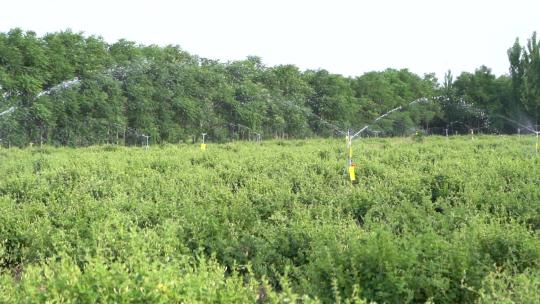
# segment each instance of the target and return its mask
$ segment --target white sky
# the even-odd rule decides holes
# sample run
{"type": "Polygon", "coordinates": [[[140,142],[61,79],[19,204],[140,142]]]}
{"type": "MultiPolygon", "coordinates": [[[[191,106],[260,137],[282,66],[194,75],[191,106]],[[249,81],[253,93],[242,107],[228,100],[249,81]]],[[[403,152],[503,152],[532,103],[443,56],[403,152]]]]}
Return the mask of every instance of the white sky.
{"type": "Polygon", "coordinates": [[[69,28],[76,32],[82,31],[87,35],[99,35],[110,43],[122,38],[145,44],[176,44],[192,54],[223,61],[242,59],[249,55],[261,56],[265,65],[294,64],[303,69],[326,69],[333,73],[354,76],[370,71],[388,68],[406,68],[418,74],[433,72],[441,79],[447,69],[452,69],[454,76],[463,71],[472,71],[484,63],[498,75],[507,73],[509,67],[506,52],[517,36],[524,43],[534,30],[540,33],[540,0],[489,1],[479,0],[407,0],[358,1],[336,0],[330,1],[288,0],[212,0],[186,1],[148,0],[116,1],[90,0],[84,1],[70,0],[9,0],[0,2],[0,31],[5,32],[14,27],[35,31],[40,35],[69,28]]]}

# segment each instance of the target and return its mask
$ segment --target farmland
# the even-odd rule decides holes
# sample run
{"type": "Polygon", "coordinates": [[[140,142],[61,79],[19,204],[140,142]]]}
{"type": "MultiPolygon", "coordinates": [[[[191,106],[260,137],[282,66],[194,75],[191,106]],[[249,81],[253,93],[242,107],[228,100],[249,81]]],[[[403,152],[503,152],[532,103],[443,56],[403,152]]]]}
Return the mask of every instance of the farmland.
{"type": "Polygon", "coordinates": [[[116,146],[95,146],[84,148],[24,148],[0,149],[0,302],[175,302],[345,302],[375,301],[381,303],[427,302],[443,303],[513,301],[523,303],[536,302],[540,285],[540,157],[535,153],[533,136],[456,136],[448,138],[435,136],[423,138],[381,138],[361,139],[353,142],[358,182],[352,185],[344,174],[346,156],[345,139],[322,139],[211,144],[205,152],[194,145],[154,145],[150,149],[116,146]]]}

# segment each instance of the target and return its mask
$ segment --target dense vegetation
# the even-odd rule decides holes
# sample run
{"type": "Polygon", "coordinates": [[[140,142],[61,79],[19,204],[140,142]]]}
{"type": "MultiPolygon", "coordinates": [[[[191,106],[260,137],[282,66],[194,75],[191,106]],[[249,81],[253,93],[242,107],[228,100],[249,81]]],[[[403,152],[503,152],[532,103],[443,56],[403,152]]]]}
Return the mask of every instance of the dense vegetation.
{"type": "Polygon", "coordinates": [[[301,71],[293,65],[266,67],[257,56],[241,61],[223,63],[191,55],[176,46],[145,46],[123,40],[110,44],[98,37],[65,31],[38,37],[32,32],[15,29],[0,34],[0,113],[13,106],[16,110],[0,119],[0,137],[4,146],[25,146],[32,143],[79,146],[117,142],[140,143],[142,134],[149,135],[153,143],[194,141],[204,131],[213,140],[246,139],[256,132],[267,138],[300,138],[334,134],[332,124],[342,129],[360,127],[390,109],[422,97],[435,98],[431,103],[422,103],[395,113],[371,130],[393,135],[404,135],[419,130],[442,135],[444,129],[462,133],[472,129],[485,132],[515,132],[517,125],[501,117],[507,117],[535,128],[540,112],[540,45],[534,34],[524,47],[517,41],[508,51],[510,65],[509,76],[495,77],[487,67],[482,66],[473,73],[463,73],[454,80],[450,71],[440,85],[433,74],[418,76],[406,70],[389,69],[381,72],[370,72],[357,77],[345,77],[322,70],[301,71]]]}
{"type": "Polygon", "coordinates": [[[345,163],[344,140],[274,141],[212,145],[204,152],[193,145],[162,145],[148,149],[111,146],[80,148],[52,148],[0,149],[0,302],[72,302],[76,303],[119,302],[285,302],[300,299],[306,301],[339,302],[368,300],[383,303],[395,303],[432,301],[437,303],[502,302],[532,303],[537,301],[540,288],[540,158],[534,153],[534,137],[482,136],[476,137],[369,139],[354,142],[359,183],[352,186],[343,175],[345,163]]]}

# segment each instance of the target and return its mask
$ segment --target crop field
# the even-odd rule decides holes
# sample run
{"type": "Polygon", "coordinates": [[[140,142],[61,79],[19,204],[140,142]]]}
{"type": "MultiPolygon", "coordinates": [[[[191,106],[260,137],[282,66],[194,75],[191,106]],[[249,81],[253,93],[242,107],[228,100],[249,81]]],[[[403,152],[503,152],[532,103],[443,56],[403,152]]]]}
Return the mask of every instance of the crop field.
{"type": "Polygon", "coordinates": [[[435,136],[422,138],[382,138],[360,139],[353,142],[357,181],[352,185],[345,174],[347,152],[345,140],[330,139],[209,144],[206,152],[193,145],[152,145],[149,149],[118,146],[99,146],[84,148],[52,148],[0,149],[0,302],[103,303],[147,302],[206,303],[288,303],[370,303],[450,303],[537,302],[540,283],[540,157],[535,151],[533,136],[456,136],[448,138],[435,136]]]}

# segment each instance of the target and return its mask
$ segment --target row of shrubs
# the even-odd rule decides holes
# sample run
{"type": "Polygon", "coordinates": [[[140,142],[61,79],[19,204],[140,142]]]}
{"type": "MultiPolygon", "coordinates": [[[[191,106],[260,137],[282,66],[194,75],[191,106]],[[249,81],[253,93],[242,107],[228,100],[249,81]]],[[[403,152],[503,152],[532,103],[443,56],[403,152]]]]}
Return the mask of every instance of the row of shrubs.
{"type": "Polygon", "coordinates": [[[117,147],[9,149],[0,150],[0,302],[266,302],[377,302],[381,303],[428,302],[444,303],[509,301],[534,303],[540,275],[540,188],[540,158],[531,151],[530,139],[509,137],[441,138],[431,137],[419,142],[409,139],[364,139],[353,143],[359,183],[351,185],[344,174],[345,155],[344,142],[336,140],[321,140],[210,145],[205,152],[192,145],[163,146],[146,149],[117,147]]]}

